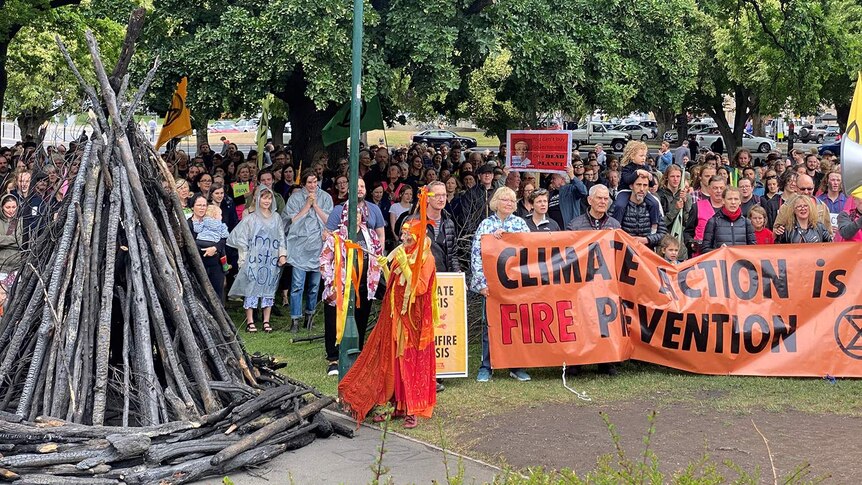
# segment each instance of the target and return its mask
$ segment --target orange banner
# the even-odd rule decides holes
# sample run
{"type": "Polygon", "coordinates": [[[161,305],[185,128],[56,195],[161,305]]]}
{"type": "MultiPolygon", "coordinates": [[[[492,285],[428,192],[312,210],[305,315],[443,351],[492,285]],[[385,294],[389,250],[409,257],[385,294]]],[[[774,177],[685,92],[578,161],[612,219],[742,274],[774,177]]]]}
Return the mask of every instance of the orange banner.
{"type": "Polygon", "coordinates": [[[552,233],[506,234],[500,239],[483,235],[482,244],[483,267],[489,286],[487,309],[492,366],[496,368],[541,367],[608,362],[635,359],[702,374],[862,377],[862,244],[852,243],[726,247],[673,266],[622,231],[565,231],[552,233]]]}

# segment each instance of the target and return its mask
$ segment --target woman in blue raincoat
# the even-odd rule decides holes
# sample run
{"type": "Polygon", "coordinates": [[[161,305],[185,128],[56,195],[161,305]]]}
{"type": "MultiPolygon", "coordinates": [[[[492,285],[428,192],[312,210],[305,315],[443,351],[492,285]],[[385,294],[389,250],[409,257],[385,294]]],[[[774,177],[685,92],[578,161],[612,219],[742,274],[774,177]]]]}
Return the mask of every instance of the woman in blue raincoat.
{"type": "Polygon", "coordinates": [[[269,321],[282,266],[286,263],[287,252],[282,219],[274,210],[274,192],[266,186],[260,185],[255,193],[256,210],[242,219],[227,239],[227,245],[236,248],[239,253],[239,272],[228,295],[245,297],[243,305],[246,311],[246,330],[250,333],[258,332],[254,322],[254,310],[259,304],[263,311],[263,329],[266,333],[272,331],[269,321]]]}

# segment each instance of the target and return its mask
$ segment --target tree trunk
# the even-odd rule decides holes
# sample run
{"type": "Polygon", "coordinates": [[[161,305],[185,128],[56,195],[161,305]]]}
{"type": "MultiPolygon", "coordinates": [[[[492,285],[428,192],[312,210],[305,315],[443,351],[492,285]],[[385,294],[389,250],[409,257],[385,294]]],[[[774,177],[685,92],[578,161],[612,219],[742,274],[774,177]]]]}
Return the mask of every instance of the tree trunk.
{"type": "Polygon", "coordinates": [[[196,130],[196,144],[195,153],[197,153],[197,148],[205,143],[209,144],[208,137],[208,127],[206,118],[201,120],[193,120],[192,124],[194,129],[196,130]]]}
{"type": "Polygon", "coordinates": [[[42,124],[56,114],[57,110],[44,111],[37,109],[24,109],[19,113],[17,117],[21,140],[25,140],[31,135],[33,140],[38,140],[39,134],[39,130],[42,124]]]}
{"type": "Polygon", "coordinates": [[[842,134],[846,132],[848,120],[850,112],[851,105],[848,103],[842,103],[840,104],[836,103],[835,106],[839,127],[842,134]]]}
{"type": "Polygon", "coordinates": [[[657,108],[652,111],[655,116],[658,127],[657,137],[660,139],[663,137],[664,133],[673,127],[675,118],[675,111],[671,109],[657,108]]]}
{"type": "Polygon", "coordinates": [[[313,101],[306,95],[307,81],[304,76],[302,69],[296,69],[289,79],[284,91],[275,95],[288,105],[288,116],[292,126],[291,144],[293,151],[293,158],[295,166],[302,162],[303,167],[310,167],[315,153],[319,151],[327,151],[330,155],[330,160],[334,161],[340,155],[346,154],[346,143],[340,142],[329,147],[324,147],[322,139],[322,129],[337,111],[339,107],[331,102],[325,110],[318,110],[313,101]]]}
{"type": "Polygon", "coordinates": [[[0,113],[2,113],[5,107],[5,92],[8,86],[7,61],[9,45],[21,27],[17,26],[18,27],[12,27],[7,35],[0,44],[0,113]]]}
{"type": "MultiPolygon", "coordinates": [[[[682,142],[688,139],[688,119],[686,113],[683,113],[676,116],[675,123],[678,135],[678,139],[677,141],[678,145],[682,145],[682,142]]],[[[692,159],[696,159],[697,155],[696,153],[692,153],[692,159]]]]}
{"type": "Polygon", "coordinates": [[[285,145],[284,136],[284,131],[288,120],[285,118],[276,117],[272,117],[269,121],[269,125],[268,127],[271,133],[272,137],[273,143],[276,147],[285,145]]]}
{"type": "Polygon", "coordinates": [[[766,135],[765,133],[764,118],[762,114],[758,112],[754,112],[756,113],[752,113],[753,135],[760,137],[765,137],[766,135]]]}

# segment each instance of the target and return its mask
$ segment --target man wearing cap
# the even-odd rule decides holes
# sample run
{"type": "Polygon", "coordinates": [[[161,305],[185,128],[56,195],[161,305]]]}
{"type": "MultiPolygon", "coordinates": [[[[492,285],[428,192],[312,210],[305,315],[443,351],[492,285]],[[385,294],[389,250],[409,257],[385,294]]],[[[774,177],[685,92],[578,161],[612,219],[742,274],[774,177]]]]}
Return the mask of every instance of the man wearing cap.
{"type": "Polygon", "coordinates": [[[460,220],[463,234],[474,234],[481,221],[489,217],[490,213],[489,202],[493,193],[502,183],[495,183],[494,176],[495,167],[491,164],[484,164],[475,169],[475,173],[477,177],[477,181],[476,185],[462,196],[460,220]]]}

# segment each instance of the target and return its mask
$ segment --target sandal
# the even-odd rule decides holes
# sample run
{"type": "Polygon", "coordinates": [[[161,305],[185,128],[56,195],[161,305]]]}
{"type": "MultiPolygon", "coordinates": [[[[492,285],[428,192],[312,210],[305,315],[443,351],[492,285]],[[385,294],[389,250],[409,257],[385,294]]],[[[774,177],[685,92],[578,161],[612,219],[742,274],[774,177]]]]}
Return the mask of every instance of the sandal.
{"type": "Polygon", "coordinates": [[[380,413],[382,414],[377,414],[373,416],[372,421],[374,423],[381,423],[387,420],[387,419],[391,419],[389,415],[385,413],[380,413]]]}
{"type": "Polygon", "coordinates": [[[266,333],[272,333],[273,330],[269,322],[263,322],[263,331],[266,333]]]}
{"type": "Polygon", "coordinates": [[[258,330],[257,329],[254,323],[255,322],[250,322],[246,324],[246,331],[249,333],[257,333],[258,330]]]}
{"type": "Polygon", "coordinates": [[[416,415],[407,415],[405,419],[404,426],[405,429],[412,429],[417,427],[418,426],[418,422],[415,416],[416,415]]]}

